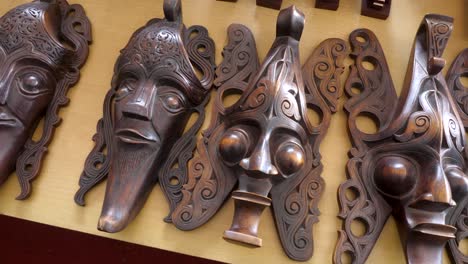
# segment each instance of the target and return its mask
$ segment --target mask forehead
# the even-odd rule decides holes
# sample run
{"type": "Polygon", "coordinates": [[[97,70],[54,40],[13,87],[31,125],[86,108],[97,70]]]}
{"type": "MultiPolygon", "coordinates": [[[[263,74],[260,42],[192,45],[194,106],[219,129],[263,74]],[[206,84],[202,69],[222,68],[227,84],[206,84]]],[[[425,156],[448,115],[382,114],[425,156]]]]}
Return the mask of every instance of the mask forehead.
{"type": "Polygon", "coordinates": [[[136,32],[134,36],[123,50],[121,55],[117,63],[117,72],[125,67],[129,65],[135,65],[142,72],[139,78],[152,78],[156,83],[164,85],[164,81],[172,81],[180,84],[175,87],[188,96],[191,101],[198,104],[204,97],[206,90],[200,82],[195,73],[195,70],[191,63],[184,44],[184,35],[185,27],[180,23],[163,20],[159,20],[148,23],[148,25],[136,32]]]}
{"type": "Polygon", "coordinates": [[[0,19],[0,44],[4,49],[6,53],[12,53],[16,50],[21,49],[25,46],[30,46],[34,53],[39,53],[48,58],[51,63],[59,65],[67,61],[73,52],[62,45],[58,38],[61,25],[61,15],[59,5],[42,2],[34,2],[32,3],[23,5],[10,11],[0,19]]]}

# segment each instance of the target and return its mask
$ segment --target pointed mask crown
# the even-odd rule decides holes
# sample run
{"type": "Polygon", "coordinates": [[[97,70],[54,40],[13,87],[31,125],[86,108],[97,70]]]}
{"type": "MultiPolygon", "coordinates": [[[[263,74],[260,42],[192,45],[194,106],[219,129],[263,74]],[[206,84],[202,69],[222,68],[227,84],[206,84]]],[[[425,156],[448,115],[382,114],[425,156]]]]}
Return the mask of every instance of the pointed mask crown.
{"type": "Polygon", "coordinates": [[[251,112],[266,115],[270,120],[274,117],[287,119],[300,124],[305,128],[310,127],[307,119],[305,115],[306,111],[305,108],[306,103],[299,56],[299,42],[304,26],[305,21],[304,14],[298,10],[294,5],[281,11],[278,16],[276,34],[276,38],[261,67],[258,73],[248,85],[242,97],[233,109],[234,112],[242,113],[251,112]]]}
{"type": "Polygon", "coordinates": [[[441,58],[451,32],[452,28],[453,19],[445,16],[436,16],[428,14],[423,20],[416,36],[405,83],[407,85],[403,91],[403,95],[400,102],[402,113],[412,113],[408,116],[401,116],[394,120],[394,126],[401,126],[403,118],[409,121],[396,135],[396,139],[401,142],[413,141],[422,142],[431,146],[435,149],[440,151],[443,149],[452,148],[462,152],[464,147],[464,135],[463,126],[457,113],[456,106],[452,100],[445,81],[441,71],[445,65],[445,60],[441,58]]]}

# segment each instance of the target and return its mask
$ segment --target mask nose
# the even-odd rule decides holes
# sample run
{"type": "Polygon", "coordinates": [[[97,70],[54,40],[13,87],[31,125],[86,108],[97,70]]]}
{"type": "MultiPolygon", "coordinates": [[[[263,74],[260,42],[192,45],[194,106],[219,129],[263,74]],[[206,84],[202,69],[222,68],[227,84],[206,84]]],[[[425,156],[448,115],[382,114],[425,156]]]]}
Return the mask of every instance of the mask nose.
{"type": "Polygon", "coordinates": [[[0,84],[0,105],[4,105],[6,104],[7,92],[6,93],[7,89],[3,86],[5,85],[0,84]]]}
{"type": "Polygon", "coordinates": [[[271,159],[271,154],[269,145],[268,140],[262,139],[260,143],[256,147],[250,156],[250,157],[242,159],[239,165],[245,170],[255,174],[255,173],[262,174],[270,176],[278,175],[278,171],[276,167],[272,164],[271,159]]]}
{"type": "Polygon", "coordinates": [[[150,120],[152,118],[152,114],[154,98],[155,89],[154,85],[150,82],[146,82],[140,87],[134,93],[129,95],[130,97],[124,105],[122,111],[123,115],[132,118],[140,119],[146,121],[150,120]]]}
{"type": "Polygon", "coordinates": [[[435,174],[433,175],[432,179],[428,179],[419,186],[420,190],[419,195],[409,206],[413,208],[427,211],[436,212],[441,212],[451,207],[457,206],[455,202],[452,198],[452,191],[448,180],[442,168],[438,167],[435,174]]]}

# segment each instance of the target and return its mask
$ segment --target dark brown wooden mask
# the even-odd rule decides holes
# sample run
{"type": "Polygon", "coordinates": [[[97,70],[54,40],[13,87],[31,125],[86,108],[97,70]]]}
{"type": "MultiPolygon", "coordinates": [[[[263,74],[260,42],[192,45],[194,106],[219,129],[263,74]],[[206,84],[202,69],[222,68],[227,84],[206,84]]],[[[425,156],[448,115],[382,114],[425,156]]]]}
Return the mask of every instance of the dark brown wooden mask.
{"type": "Polygon", "coordinates": [[[0,161],[0,183],[4,182],[15,169],[21,186],[21,192],[17,199],[26,199],[31,193],[31,182],[39,173],[42,159],[52,138],[54,130],[60,120],[58,113],[59,108],[68,103],[67,90],[79,80],[79,69],[84,63],[88,54],[88,46],[91,40],[90,24],[81,5],[70,5],[65,1],[48,1],[42,0],[18,6],[0,18],[0,161]],[[32,140],[32,135],[41,119],[45,120],[39,140],[32,140]]]}
{"type": "Polygon", "coordinates": [[[329,124],[332,112],[336,112],[336,103],[340,93],[340,76],[343,71],[342,62],[349,52],[346,43],[338,39],[330,39],[321,43],[301,70],[299,58],[299,42],[304,25],[304,15],[293,6],[278,13],[277,36],[263,64],[259,67],[254,40],[250,31],[244,26],[236,24],[228,28],[229,43],[223,51],[224,61],[217,67],[215,84],[218,88],[218,95],[214,103],[213,118],[209,129],[205,131],[198,145],[198,156],[190,162],[189,181],[183,188],[183,198],[172,215],[172,221],[179,229],[188,230],[196,228],[208,221],[219,209],[231,191],[236,206],[234,219],[231,228],[225,232],[224,237],[261,247],[262,241],[257,235],[260,216],[264,208],[272,204],[277,227],[283,247],[289,257],[299,260],[309,259],[313,254],[312,226],[318,219],[319,211],[317,205],[325,183],[320,176],[322,169],[319,146],[329,124]],[[232,93],[242,94],[239,100],[231,106],[223,105],[223,98],[232,93]],[[307,111],[308,107],[321,114],[321,121],[316,125],[309,121],[307,111]],[[237,182],[239,188],[232,192],[237,182]]]}
{"type": "Polygon", "coordinates": [[[98,132],[94,138],[96,145],[87,158],[84,171],[80,179],[80,189],[74,198],[77,203],[83,205],[85,193],[108,175],[107,189],[98,229],[108,232],[117,232],[125,228],[141,209],[158,178],[172,209],[181,198],[180,188],[186,181],[185,166],[174,166],[178,164],[184,164],[190,158],[195,147],[195,136],[204,119],[204,109],[214,76],[214,43],[208,36],[207,30],[200,26],[194,26],[187,29],[182,22],[182,17],[180,0],[165,0],[164,5],[165,19],[152,19],[147,25],[135,32],[117,60],[112,86],[104,102],[104,117],[98,124],[98,132]],[[193,126],[183,133],[191,113],[198,113],[199,117],[193,126]],[[198,80],[194,66],[204,75],[198,80]]]}
{"type": "MultiPolygon", "coordinates": [[[[452,64],[450,69],[447,74],[447,84],[458,107],[458,111],[466,132],[468,129],[468,85],[462,83],[462,78],[468,78],[468,49],[464,49],[457,57],[452,64]]],[[[461,241],[468,239],[468,196],[465,194],[463,199],[459,201],[457,199],[457,206],[448,216],[448,224],[455,226],[457,229],[455,239],[452,239],[447,243],[449,251],[453,261],[458,264],[468,263],[468,255],[465,255],[459,248],[461,241]]],[[[462,198],[465,191],[466,193],[466,186],[462,183],[467,181],[465,175],[459,174],[463,177],[459,177],[452,179],[453,185],[459,187],[456,189],[452,189],[452,191],[456,197],[461,196],[462,198]]]]}
{"type": "Polygon", "coordinates": [[[335,254],[335,263],[341,263],[342,254],[350,254],[354,263],[364,263],[390,214],[395,217],[408,263],[442,263],[443,247],[449,239],[453,238],[457,229],[445,219],[467,195],[468,182],[465,173],[466,168],[465,135],[463,124],[460,119],[456,105],[453,100],[441,71],[445,65],[445,60],[441,58],[451,32],[453,19],[442,15],[426,15],[417,32],[399,103],[382,49],[375,35],[370,30],[358,29],[351,33],[350,40],[353,47],[352,56],[355,62],[352,66],[345,88],[350,98],[344,106],[349,116],[348,124],[353,146],[350,152],[351,158],[347,164],[348,180],[339,187],[339,199],[341,210],[339,217],[345,219],[335,254]],[[374,133],[365,133],[358,128],[356,119],[365,114],[375,120],[378,126],[378,131],[374,133]],[[352,233],[351,226],[354,221],[361,221],[367,228],[362,236],[352,233]]]}

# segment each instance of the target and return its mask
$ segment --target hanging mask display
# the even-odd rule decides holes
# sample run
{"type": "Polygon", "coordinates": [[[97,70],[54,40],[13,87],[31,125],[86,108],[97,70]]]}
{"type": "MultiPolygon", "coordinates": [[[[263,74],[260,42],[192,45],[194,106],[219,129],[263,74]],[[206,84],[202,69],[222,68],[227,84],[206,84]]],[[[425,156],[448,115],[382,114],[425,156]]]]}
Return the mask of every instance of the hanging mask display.
{"type": "Polygon", "coordinates": [[[250,31],[243,25],[231,25],[228,30],[229,42],[223,51],[224,61],[217,67],[215,84],[219,89],[214,105],[210,127],[203,134],[203,138],[198,142],[197,155],[189,164],[189,181],[182,189],[183,197],[172,215],[172,221],[179,229],[190,230],[198,227],[206,222],[218,211],[230,193],[235,202],[235,212],[231,228],[224,233],[223,237],[261,247],[262,241],[257,235],[260,216],[265,208],[272,205],[278,231],[283,248],[290,258],[298,260],[308,260],[313,254],[312,227],[318,220],[319,213],[317,205],[325,183],[321,177],[322,167],[319,147],[328,127],[332,113],[336,111],[337,100],[340,94],[340,76],[344,71],[343,62],[349,52],[345,41],[338,39],[329,39],[321,43],[301,69],[299,58],[299,44],[305,21],[303,14],[293,6],[280,11],[277,21],[276,38],[262,65],[259,66],[254,40],[250,31]],[[241,94],[240,99],[231,106],[224,105],[223,98],[233,94],[241,94]],[[308,110],[317,112],[321,117],[317,124],[309,121],[308,110]],[[238,182],[238,190],[232,190],[238,182]]]}
{"type": "Polygon", "coordinates": [[[8,12],[0,19],[0,163],[0,183],[3,183],[15,170],[20,184],[21,192],[17,199],[25,199],[31,194],[31,181],[39,175],[42,160],[52,139],[55,128],[61,120],[58,114],[60,108],[68,103],[67,92],[79,79],[79,69],[87,59],[91,37],[91,25],[81,5],[69,5],[66,0],[49,1],[41,0],[19,6],[8,12]],[[42,132],[38,139],[32,139],[37,127],[42,132]],[[43,125],[38,126],[41,120],[43,125]]]}
{"type": "Polygon", "coordinates": [[[349,98],[345,105],[345,109],[348,113],[348,126],[353,145],[347,167],[348,180],[339,187],[340,218],[344,220],[335,254],[334,263],[341,263],[342,254],[350,254],[354,263],[364,263],[376,242],[389,216],[394,215],[408,263],[442,263],[442,253],[447,241],[454,238],[457,231],[456,225],[448,220],[450,213],[462,206],[467,194],[468,182],[465,174],[466,168],[465,132],[458,111],[441,71],[445,65],[445,60],[441,58],[452,30],[453,18],[431,14],[424,17],[416,35],[403,87],[399,101],[397,97],[382,49],[375,35],[370,30],[360,29],[351,32],[350,39],[353,50],[351,55],[354,60],[345,88],[349,98]],[[377,132],[365,132],[358,127],[357,119],[363,116],[371,117],[377,124],[377,132]],[[354,233],[351,227],[355,221],[363,223],[366,231],[361,235],[354,233]]]}
{"type": "Polygon", "coordinates": [[[86,160],[84,171],[80,178],[80,188],[75,196],[75,202],[84,206],[84,195],[93,187],[107,177],[107,185],[103,208],[97,229],[108,232],[117,232],[125,228],[138,213],[143,206],[155,184],[159,182],[172,208],[180,198],[180,189],[186,181],[184,167],[174,165],[182,164],[191,157],[195,144],[195,136],[204,119],[204,109],[214,76],[214,44],[205,28],[200,26],[193,26],[187,29],[182,22],[181,0],[164,0],[164,8],[165,19],[153,19],[145,26],[136,31],[116,62],[112,84],[104,102],[104,118],[98,122],[97,133],[94,137],[96,144],[86,160]],[[189,118],[194,112],[199,114],[197,121],[191,127],[186,129],[189,118]],[[202,76],[197,78],[198,71],[202,76]]]}

